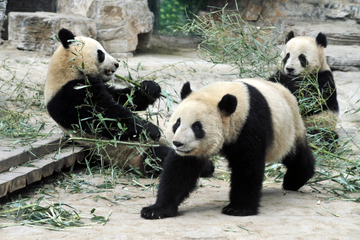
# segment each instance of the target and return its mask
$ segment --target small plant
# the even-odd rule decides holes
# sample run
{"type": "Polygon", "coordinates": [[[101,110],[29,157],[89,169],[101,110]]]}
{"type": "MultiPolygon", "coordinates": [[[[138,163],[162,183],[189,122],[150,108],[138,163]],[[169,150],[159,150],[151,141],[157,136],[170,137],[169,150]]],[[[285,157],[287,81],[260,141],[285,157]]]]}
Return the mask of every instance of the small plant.
{"type": "Polygon", "coordinates": [[[266,78],[270,76],[269,72],[272,72],[277,66],[278,51],[277,46],[279,43],[278,38],[280,34],[274,27],[264,21],[260,23],[254,24],[247,21],[243,20],[242,15],[237,12],[226,11],[224,7],[223,9],[210,13],[205,16],[197,16],[184,26],[178,29],[187,33],[192,33],[197,35],[202,39],[202,43],[198,49],[198,53],[201,58],[209,62],[216,64],[229,64],[237,68],[239,77],[262,77],[266,78]]]}

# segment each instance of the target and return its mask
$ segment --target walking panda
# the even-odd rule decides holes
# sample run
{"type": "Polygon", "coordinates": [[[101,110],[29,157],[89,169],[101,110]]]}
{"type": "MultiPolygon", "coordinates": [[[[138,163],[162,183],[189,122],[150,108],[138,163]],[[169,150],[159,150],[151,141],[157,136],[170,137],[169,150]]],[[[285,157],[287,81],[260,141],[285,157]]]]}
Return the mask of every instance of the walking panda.
{"type": "Polygon", "coordinates": [[[305,128],[300,115],[296,99],[286,88],[279,84],[260,79],[243,79],[237,82],[217,82],[202,88],[196,92],[192,91],[189,83],[184,84],[181,93],[182,101],[170,118],[166,136],[173,149],[166,158],[160,180],[156,203],[141,210],[141,217],[148,219],[156,219],[176,216],[179,206],[195,188],[199,174],[207,162],[208,157],[220,153],[228,160],[231,171],[230,203],[221,211],[225,214],[240,216],[257,215],[261,196],[262,182],[264,177],[265,163],[280,161],[288,168],[284,177],[283,186],[285,190],[297,190],[301,187],[313,176],[315,161],[311,150],[308,145],[305,128]]]}

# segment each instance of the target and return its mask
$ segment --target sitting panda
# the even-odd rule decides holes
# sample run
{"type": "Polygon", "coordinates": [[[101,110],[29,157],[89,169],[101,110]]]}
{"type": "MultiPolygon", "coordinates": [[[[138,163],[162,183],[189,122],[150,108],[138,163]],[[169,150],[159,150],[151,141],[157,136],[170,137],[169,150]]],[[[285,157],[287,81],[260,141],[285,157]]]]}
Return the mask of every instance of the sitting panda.
{"type": "Polygon", "coordinates": [[[221,210],[224,214],[240,216],[253,215],[257,214],[260,202],[262,184],[264,177],[265,163],[276,161],[282,161],[287,168],[282,187],[286,190],[297,190],[305,184],[314,174],[315,159],[308,144],[304,125],[301,118],[295,97],[284,87],[279,84],[260,79],[244,79],[237,82],[217,82],[202,88],[196,92],[192,91],[189,83],[184,84],[181,93],[182,101],[172,115],[165,135],[173,148],[166,158],[163,167],[163,171],[160,180],[156,203],[141,210],[141,217],[148,219],[156,219],[175,216],[179,206],[195,188],[199,174],[205,165],[208,157],[220,153],[228,160],[231,173],[230,203],[221,210]]]}
{"type": "Polygon", "coordinates": [[[286,37],[285,47],[282,53],[282,62],[281,69],[272,76],[269,80],[273,82],[279,82],[289,89],[297,98],[300,106],[301,115],[305,118],[304,120],[310,134],[316,134],[321,132],[320,127],[324,132],[321,133],[323,138],[326,142],[333,142],[338,136],[335,129],[337,122],[337,118],[339,111],[336,88],[334,78],[330,68],[327,63],[323,50],[327,45],[327,39],[325,35],[320,32],[315,39],[307,36],[301,36],[295,37],[291,30],[286,37]]]}
{"type": "MultiPolygon", "coordinates": [[[[162,89],[157,84],[151,81],[143,81],[140,88],[131,88],[117,89],[106,84],[109,80],[113,79],[115,72],[119,66],[118,61],[107,53],[98,41],[87,37],[75,37],[73,33],[66,29],[61,29],[58,34],[61,44],[54,53],[50,62],[45,85],[45,103],[48,113],[63,130],[70,132],[75,132],[79,135],[100,138],[114,139],[126,141],[143,137],[147,139],[158,140],[161,135],[159,128],[153,124],[141,118],[130,110],[144,110],[159,98],[162,89]],[[128,96],[132,93],[132,105],[128,108],[123,106],[128,100],[128,96]]],[[[109,147],[108,152],[112,152],[110,158],[115,158],[123,163],[124,154],[128,156],[133,155],[135,150],[126,151],[124,146],[109,147]]],[[[152,149],[152,153],[161,159],[165,157],[169,150],[164,144],[159,147],[152,149]]],[[[135,157],[131,164],[140,167],[145,155],[135,157]]]]}

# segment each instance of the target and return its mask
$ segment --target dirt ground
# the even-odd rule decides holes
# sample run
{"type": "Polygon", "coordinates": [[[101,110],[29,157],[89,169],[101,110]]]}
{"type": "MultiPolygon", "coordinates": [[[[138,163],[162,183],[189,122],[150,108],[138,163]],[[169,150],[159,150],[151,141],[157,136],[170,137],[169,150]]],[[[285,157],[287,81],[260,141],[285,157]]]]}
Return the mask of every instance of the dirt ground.
{"type": "MultiPolygon", "coordinates": [[[[0,229],[0,239],[360,239],[360,205],[354,202],[341,200],[326,192],[315,192],[308,186],[303,187],[300,192],[284,192],[281,188],[281,184],[270,180],[264,183],[260,212],[257,216],[241,217],[235,217],[221,214],[221,210],[228,202],[229,183],[216,178],[201,179],[200,186],[179,208],[180,213],[177,217],[158,220],[145,220],[140,217],[140,211],[143,207],[154,203],[156,198],[152,190],[144,191],[143,187],[123,179],[125,184],[117,185],[108,192],[98,193],[72,193],[68,190],[57,188],[58,192],[45,196],[49,203],[60,202],[65,203],[76,209],[88,223],[91,216],[90,210],[96,208],[95,214],[105,216],[111,213],[109,220],[105,225],[95,224],[85,228],[76,228],[72,230],[52,231],[42,228],[19,226],[8,227],[0,229]],[[96,197],[99,195],[108,199],[113,199],[126,195],[130,195],[131,199],[116,201],[118,204],[96,197]]],[[[230,73],[234,72],[230,66],[214,66],[199,59],[194,50],[183,49],[158,53],[143,53],[127,60],[128,65],[135,69],[140,61],[141,65],[139,75],[143,77],[147,74],[156,75],[163,88],[170,91],[179,90],[184,82],[190,81],[194,89],[214,81],[235,79],[230,73]],[[163,67],[174,63],[172,67],[163,67]],[[151,72],[161,69],[155,73],[151,72]]],[[[0,46],[0,59],[17,79],[26,79],[25,84],[44,84],[45,77],[50,56],[43,53],[18,51],[6,43],[0,46]]],[[[100,175],[92,177],[79,173],[81,177],[95,184],[104,182],[106,176],[100,175]]],[[[217,169],[215,175],[220,177],[225,166],[220,164],[217,169]]],[[[127,69],[120,68],[116,74],[127,75],[127,69]]],[[[11,224],[8,220],[0,219],[0,225],[11,224]]],[[[37,199],[41,193],[32,192],[33,199],[37,199]]],[[[9,74],[8,70],[0,69],[0,75],[9,74]]],[[[148,180],[140,179],[141,184],[149,184],[148,180]]],[[[51,128],[52,121],[48,118],[48,128],[51,128]]],[[[161,121],[160,126],[165,129],[165,123],[161,121]]],[[[164,103],[160,103],[160,108],[164,107],[164,103]]],[[[43,185],[44,189],[52,185],[43,185]]],[[[349,128],[354,126],[349,122],[349,128]]],[[[133,76],[138,75],[133,71],[133,76]]]]}

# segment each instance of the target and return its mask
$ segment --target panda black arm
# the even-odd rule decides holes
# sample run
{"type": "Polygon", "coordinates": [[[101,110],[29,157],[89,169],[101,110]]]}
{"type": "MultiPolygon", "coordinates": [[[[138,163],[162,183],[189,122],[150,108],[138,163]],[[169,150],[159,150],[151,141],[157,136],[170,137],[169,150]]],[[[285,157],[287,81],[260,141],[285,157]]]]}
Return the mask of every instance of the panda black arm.
{"type": "Polygon", "coordinates": [[[141,84],[141,88],[135,87],[137,88],[131,88],[117,89],[113,87],[111,87],[107,85],[108,91],[114,98],[118,103],[122,105],[129,100],[128,99],[127,95],[131,94],[132,90],[135,90],[132,97],[133,97],[133,101],[134,107],[131,108],[134,110],[141,111],[146,109],[149,105],[153,104],[156,100],[156,99],[160,97],[161,90],[160,86],[156,83],[152,81],[143,81],[141,84]]]}
{"type": "MultiPolygon", "coordinates": [[[[146,132],[151,139],[156,140],[160,138],[161,134],[159,128],[153,124],[141,118],[137,115],[133,113],[127,108],[123,107],[121,104],[117,104],[114,100],[112,96],[108,94],[110,92],[108,91],[109,87],[107,85],[99,83],[94,83],[91,87],[92,99],[97,100],[94,103],[98,112],[101,112],[104,118],[108,118],[115,119],[127,128],[127,131],[122,135],[121,140],[127,140],[127,138],[137,138],[142,132],[142,130],[146,130],[146,132]]],[[[115,127],[116,128],[112,128],[116,132],[121,130],[115,127]]],[[[109,132],[113,133],[112,131],[109,132]]]]}
{"type": "Polygon", "coordinates": [[[283,73],[279,70],[276,73],[269,78],[269,81],[282,84],[284,86],[288,89],[289,89],[292,94],[296,94],[295,93],[298,89],[297,85],[296,87],[296,82],[294,78],[295,77],[290,77],[287,75],[283,73]]]}
{"type": "Polygon", "coordinates": [[[324,110],[328,110],[328,109],[334,112],[338,112],[339,108],[338,104],[337,97],[336,87],[333,75],[331,71],[326,71],[322,72],[319,72],[318,76],[318,80],[319,88],[322,92],[323,96],[322,96],[326,101],[326,105],[322,106],[324,110]]]}
{"type": "Polygon", "coordinates": [[[148,219],[158,219],[175,216],[178,210],[178,206],[184,201],[195,188],[197,180],[203,168],[205,160],[190,156],[185,157],[179,156],[173,149],[166,157],[164,162],[162,175],[160,180],[156,203],[148,207],[144,207],[141,212],[141,217],[148,219]]]}
{"type": "Polygon", "coordinates": [[[71,81],[64,85],[47,104],[47,109],[52,118],[61,126],[69,130],[75,128],[75,130],[81,129],[87,133],[94,134],[94,131],[105,137],[112,138],[122,131],[116,123],[119,122],[127,127],[128,130],[124,132],[120,139],[125,140],[134,136],[139,136],[144,129],[151,139],[157,140],[161,135],[159,128],[153,124],[139,117],[128,109],[116,103],[113,98],[106,89],[106,85],[96,79],[88,78],[92,85],[88,86],[84,85],[84,79],[79,79],[71,81]],[[101,113],[102,119],[97,115],[101,113]]]}

